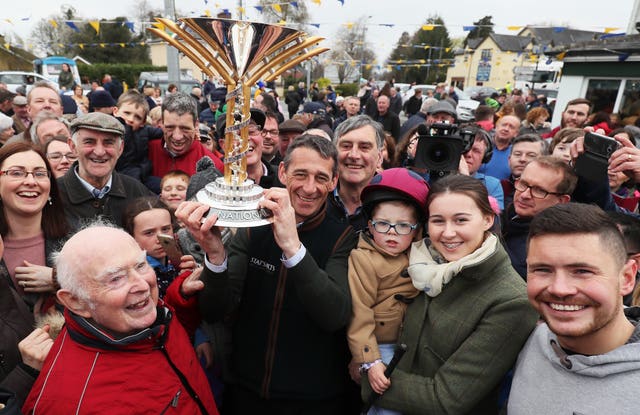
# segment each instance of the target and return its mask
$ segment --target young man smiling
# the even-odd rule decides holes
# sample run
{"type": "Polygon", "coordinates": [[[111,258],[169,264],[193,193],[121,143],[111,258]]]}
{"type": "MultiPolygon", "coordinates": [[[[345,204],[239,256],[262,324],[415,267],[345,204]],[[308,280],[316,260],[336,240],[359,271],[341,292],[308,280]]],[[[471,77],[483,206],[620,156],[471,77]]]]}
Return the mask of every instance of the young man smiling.
{"type": "Polygon", "coordinates": [[[640,376],[640,307],[623,308],[623,296],[634,290],[636,263],[627,257],[624,240],[615,223],[596,206],[570,203],[549,207],[534,218],[530,228],[527,264],[528,272],[527,289],[530,302],[544,320],[532,334],[519,356],[509,400],[509,415],[570,413],[575,414],[637,414],[640,403],[637,387],[640,376]]]}

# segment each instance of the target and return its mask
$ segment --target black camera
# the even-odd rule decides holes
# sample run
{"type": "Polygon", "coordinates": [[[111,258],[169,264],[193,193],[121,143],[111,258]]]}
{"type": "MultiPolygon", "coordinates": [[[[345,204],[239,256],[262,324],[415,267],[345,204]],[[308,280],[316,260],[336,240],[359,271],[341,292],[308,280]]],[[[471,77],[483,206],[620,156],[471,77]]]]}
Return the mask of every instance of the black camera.
{"type": "Polygon", "coordinates": [[[440,123],[436,123],[429,125],[422,124],[418,128],[418,141],[415,156],[414,165],[419,168],[424,168],[429,170],[431,181],[454,172],[458,171],[461,155],[468,151],[473,143],[473,139],[475,135],[473,128],[459,128],[456,124],[440,123]]]}
{"type": "Polygon", "coordinates": [[[621,145],[613,138],[595,133],[589,132],[584,135],[584,153],[579,156],[575,162],[575,170],[578,175],[594,181],[601,181],[607,178],[608,161],[610,157],[621,145]]]}

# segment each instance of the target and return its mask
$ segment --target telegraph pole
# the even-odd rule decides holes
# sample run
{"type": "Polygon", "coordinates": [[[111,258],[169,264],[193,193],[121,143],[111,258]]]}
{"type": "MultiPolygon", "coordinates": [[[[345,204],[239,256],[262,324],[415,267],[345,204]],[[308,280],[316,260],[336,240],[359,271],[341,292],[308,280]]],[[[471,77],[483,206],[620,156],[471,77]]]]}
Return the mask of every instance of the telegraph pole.
{"type": "MultiPolygon", "coordinates": [[[[176,49],[170,45],[167,45],[167,59],[168,79],[169,83],[174,83],[178,86],[178,90],[180,90],[180,76],[179,57],[177,49],[176,49]]],[[[176,18],[175,13],[175,7],[174,0],[164,0],[165,16],[174,22],[176,18]]]]}

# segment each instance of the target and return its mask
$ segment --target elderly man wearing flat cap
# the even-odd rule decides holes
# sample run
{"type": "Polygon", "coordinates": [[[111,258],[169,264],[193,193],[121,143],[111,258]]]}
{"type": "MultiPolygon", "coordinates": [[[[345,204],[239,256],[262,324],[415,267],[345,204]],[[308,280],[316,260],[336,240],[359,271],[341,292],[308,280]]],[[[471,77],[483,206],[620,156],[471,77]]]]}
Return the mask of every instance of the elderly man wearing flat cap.
{"type": "Polygon", "coordinates": [[[127,203],[134,198],[153,194],[142,183],[132,178],[114,171],[117,160],[123,150],[124,127],[114,116],[95,112],[76,118],[71,124],[72,137],[69,141],[70,148],[78,154],[78,159],[65,175],[58,180],[68,219],[71,224],[77,226],[90,219],[101,217],[121,227],[122,213],[127,203]]]}
{"type": "Polygon", "coordinates": [[[32,121],[29,115],[28,110],[28,102],[26,96],[17,95],[13,100],[12,105],[14,113],[12,117],[14,122],[14,129],[17,135],[18,134],[23,132],[30,127],[32,121]]]}

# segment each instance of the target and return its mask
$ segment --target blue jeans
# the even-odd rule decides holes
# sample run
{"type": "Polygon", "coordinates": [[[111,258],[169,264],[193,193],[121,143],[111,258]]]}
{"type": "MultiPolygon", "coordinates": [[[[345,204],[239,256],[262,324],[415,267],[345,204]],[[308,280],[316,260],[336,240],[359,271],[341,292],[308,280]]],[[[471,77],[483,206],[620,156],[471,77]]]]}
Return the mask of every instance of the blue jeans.
{"type": "MultiPolygon", "coordinates": [[[[381,355],[381,359],[387,366],[392,359],[395,347],[395,344],[378,344],[381,355]]],[[[396,411],[382,408],[376,406],[372,406],[366,415],[402,415],[401,413],[396,411]]]]}

